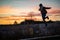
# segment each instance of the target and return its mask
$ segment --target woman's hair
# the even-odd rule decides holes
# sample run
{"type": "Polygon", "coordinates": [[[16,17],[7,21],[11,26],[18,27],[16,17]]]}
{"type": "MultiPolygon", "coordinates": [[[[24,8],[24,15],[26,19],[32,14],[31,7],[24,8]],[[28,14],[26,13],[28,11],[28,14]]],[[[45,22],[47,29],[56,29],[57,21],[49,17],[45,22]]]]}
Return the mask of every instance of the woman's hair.
{"type": "Polygon", "coordinates": [[[42,6],[42,4],[39,4],[39,6],[42,6]]]}

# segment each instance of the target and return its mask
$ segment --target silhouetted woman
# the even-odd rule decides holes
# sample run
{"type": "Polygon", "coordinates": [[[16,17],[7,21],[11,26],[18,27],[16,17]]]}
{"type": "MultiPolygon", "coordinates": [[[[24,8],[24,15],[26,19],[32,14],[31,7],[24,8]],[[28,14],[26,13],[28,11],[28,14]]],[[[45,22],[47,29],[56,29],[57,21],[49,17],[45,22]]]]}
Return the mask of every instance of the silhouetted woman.
{"type": "MultiPolygon", "coordinates": [[[[47,18],[48,20],[49,18],[47,15],[46,17],[47,11],[46,9],[50,9],[50,7],[45,7],[41,4],[39,4],[39,8],[40,6],[39,11],[41,11],[42,18],[45,23],[45,19],[47,18]]],[[[47,27],[47,24],[46,25],[47,27]]]]}

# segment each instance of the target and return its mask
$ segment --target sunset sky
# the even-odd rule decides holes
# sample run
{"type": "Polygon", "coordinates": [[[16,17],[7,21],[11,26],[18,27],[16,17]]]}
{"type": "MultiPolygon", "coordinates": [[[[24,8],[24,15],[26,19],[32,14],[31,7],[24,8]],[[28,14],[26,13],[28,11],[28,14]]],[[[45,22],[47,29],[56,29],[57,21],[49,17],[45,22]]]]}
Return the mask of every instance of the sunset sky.
{"type": "Polygon", "coordinates": [[[30,15],[31,13],[33,15],[32,19],[37,21],[41,21],[42,20],[39,10],[38,12],[39,6],[40,2],[41,3],[45,6],[47,7],[51,7],[51,9],[47,10],[49,12],[47,14],[51,20],[56,21],[60,21],[60,0],[0,0],[0,24],[13,24],[15,20],[16,21],[19,23],[25,20],[26,19],[30,19],[31,18],[30,15]]]}

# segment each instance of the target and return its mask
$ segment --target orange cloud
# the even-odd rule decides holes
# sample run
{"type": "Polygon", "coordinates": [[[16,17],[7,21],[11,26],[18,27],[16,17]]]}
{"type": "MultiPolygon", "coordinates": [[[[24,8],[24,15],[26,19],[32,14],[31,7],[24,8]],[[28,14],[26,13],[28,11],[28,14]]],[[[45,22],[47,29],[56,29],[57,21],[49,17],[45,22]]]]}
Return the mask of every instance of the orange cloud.
{"type": "MultiPolygon", "coordinates": [[[[38,14],[39,13],[41,12],[38,10],[40,8],[37,6],[30,7],[26,9],[22,8],[17,8],[9,6],[5,5],[7,6],[1,6],[0,9],[0,14],[2,14],[2,13],[5,14],[6,13],[11,16],[12,15],[18,16],[25,15],[26,15],[30,12],[34,12],[38,14]]],[[[60,13],[60,9],[53,8],[48,10],[47,9],[48,13],[55,13],[53,14],[57,13],[60,13]]],[[[2,15],[2,16],[3,16],[4,15],[2,15]]]]}
{"type": "Polygon", "coordinates": [[[11,12],[11,7],[9,6],[1,6],[0,9],[0,13],[7,13],[11,12]]]}
{"type": "Polygon", "coordinates": [[[38,14],[39,10],[39,7],[37,6],[33,6],[31,7],[33,12],[37,12],[38,14]]]}
{"type": "Polygon", "coordinates": [[[55,8],[51,8],[53,9],[48,10],[47,9],[48,13],[53,14],[60,13],[60,7],[59,9],[55,8]]]}
{"type": "Polygon", "coordinates": [[[29,12],[27,16],[40,16],[42,14],[34,12],[29,12]]]}
{"type": "Polygon", "coordinates": [[[21,8],[16,8],[9,6],[1,6],[0,9],[0,13],[17,13],[22,10],[19,9],[21,8]]]}

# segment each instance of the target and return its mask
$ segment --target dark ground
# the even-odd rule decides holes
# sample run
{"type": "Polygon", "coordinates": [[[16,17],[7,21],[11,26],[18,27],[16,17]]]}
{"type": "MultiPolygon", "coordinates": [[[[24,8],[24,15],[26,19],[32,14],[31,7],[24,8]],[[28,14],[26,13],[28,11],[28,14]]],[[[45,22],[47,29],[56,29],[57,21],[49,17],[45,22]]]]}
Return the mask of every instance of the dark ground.
{"type": "Polygon", "coordinates": [[[33,23],[33,20],[31,25],[31,23],[28,23],[24,22],[20,24],[8,25],[0,25],[0,40],[18,40],[23,39],[24,40],[24,39],[28,40],[26,39],[31,40],[41,40],[39,39],[44,40],[52,40],[50,39],[59,40],[60,38],[60,36],[53,37],[41,38],[42,37],[47,36],[60,35],[60,21],[51,22],[53,21],[47,22],[48,26],[46,28],[45,25],[43,22],[37,23],[39,22],[35,23],[37,22],[33,23]],[[37,37],[38,37],[37,39],[33,39],[37,37]],[[32,39],[27,39],[29,38],[34,38],[32,39]],[[24,24],[23,25],[23,23],[24,23],[24,24]]]}

